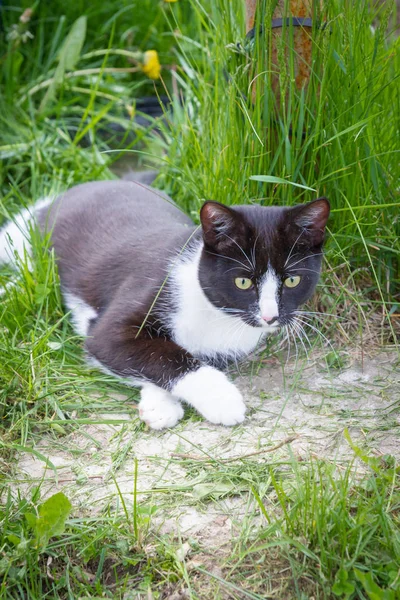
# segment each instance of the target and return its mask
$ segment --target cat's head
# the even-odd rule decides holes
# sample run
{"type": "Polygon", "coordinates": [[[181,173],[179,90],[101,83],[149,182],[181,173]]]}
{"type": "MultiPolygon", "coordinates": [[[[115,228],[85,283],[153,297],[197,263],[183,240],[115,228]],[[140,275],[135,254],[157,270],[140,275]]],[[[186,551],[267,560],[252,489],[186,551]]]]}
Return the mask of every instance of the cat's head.
{"type": "Polygon", "coordinates": [[[228,314],[239,317],[248,324],[269,331],[274,331],[292,320],[297,309],[312,296],[320,275],[325,227],[329,216],[330,206],[327,199],[321,198],[307,204],[290,207],[276,207],[242,206],[228,207],[216,202],[208,201],[203,206],[200,213],[204,244],[204,248],[199,267],[199,277],[202,288],[208,299],[217,307],[228,314]]]}

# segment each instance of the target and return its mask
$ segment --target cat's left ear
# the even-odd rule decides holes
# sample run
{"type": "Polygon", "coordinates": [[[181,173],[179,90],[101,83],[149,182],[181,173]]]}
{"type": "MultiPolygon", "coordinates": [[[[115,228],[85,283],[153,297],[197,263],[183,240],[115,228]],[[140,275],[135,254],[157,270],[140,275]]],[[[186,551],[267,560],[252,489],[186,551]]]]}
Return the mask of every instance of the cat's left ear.
{"type": "MultiPolygon", "coordinates": [[[[314,246],[320,245],[324,241],[325,233],[325,229],[330,213],[330,203],[324,196],[304,205],[296,206],[290,210],[291,214],[291,223],[301,230],[303,230],[303,239],[314,246]]],[[[300,244],[304,240],[299,240],[300,244]]]]}
{"type": "Polygon", "coordinates": [[[208,201],[201,207],[200,216],[203,233],[203,238],[206,245],[221,253],[230,247],[236,245],[243,245],[246,241],[248,234],[248,227],[241,214],[234,209],[214,201],[208,201]]]}

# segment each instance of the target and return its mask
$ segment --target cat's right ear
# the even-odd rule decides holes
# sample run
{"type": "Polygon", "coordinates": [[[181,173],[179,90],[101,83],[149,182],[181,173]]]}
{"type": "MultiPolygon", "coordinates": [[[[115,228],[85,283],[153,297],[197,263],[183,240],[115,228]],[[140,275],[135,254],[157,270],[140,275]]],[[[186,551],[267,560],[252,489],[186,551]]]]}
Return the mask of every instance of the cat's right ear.
{"type": "Polygon", "coordinates": [[[207,201],[202,207],[200,213],[200,217],[203,233],[203,238],[206,246],[210,247],[219,252],[222,252],[226,249],[236,244],[240,244],[246,239],[247,233],[247,227],[241,215],[233,209],[214,201],[207,201]]]}
{"type": "Polygon", "coordinates": [[[298,230],[303,236],[299,243],[303,241],[314,246],[320,245],[324,240],[326,226],[330,212],[330,202],[324,197],[315,200],[304,205],[293,206],[289,211],[290,219],[290,229],[296,228],[293,234],[299,240],[298,230]]]}

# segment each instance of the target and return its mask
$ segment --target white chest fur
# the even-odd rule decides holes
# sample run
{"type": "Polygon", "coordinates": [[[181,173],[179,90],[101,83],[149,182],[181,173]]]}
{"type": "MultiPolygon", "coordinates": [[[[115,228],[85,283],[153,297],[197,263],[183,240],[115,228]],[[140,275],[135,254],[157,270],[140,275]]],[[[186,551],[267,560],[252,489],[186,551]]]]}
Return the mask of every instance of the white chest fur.
{"type": "Polygon", "coordinates": [[[175,342],[195,356],[205,356],[212,357],[220,354],[233,358],[247,354],[254,350],[265,334],[259,329],[246,324],[240,318],[225,313],[215,307],[207,298],[201,287],[198,276],[199,263],[202,247],[200,246],[186,261],[179,264],[173,269],[172,284],[173,294],[176,295],[178,309],[171,319],[170,324],[175,342]]]}

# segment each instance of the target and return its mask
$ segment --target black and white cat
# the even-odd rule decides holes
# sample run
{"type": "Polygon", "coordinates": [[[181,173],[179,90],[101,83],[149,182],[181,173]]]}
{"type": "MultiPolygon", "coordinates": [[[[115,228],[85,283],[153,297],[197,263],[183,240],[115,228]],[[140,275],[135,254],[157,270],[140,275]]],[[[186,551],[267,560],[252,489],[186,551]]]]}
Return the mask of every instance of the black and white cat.
{"type": "MultiPolygon", "coordinates": [[[[329,214],[329,202],[324,198],[293,207],[234,206],[230,208],[213,201],[206,202],[200,211],[201,227],[197,227],[161,192],[136,182],[108,181],[88,183],[74,187],[55,200],[38,203],[32,212],[42,231],[49,231],[57,259],[65,305],[70,311],[76,331],[86,338],[85,345],[90,362],[100,368],[142,388],[139,409],[142,420],[155,429],[174,426],[183,415],[181,400],[192,406],[210,422],[230,426],[244,421],[246,408],[240,392],[219,368],[229,359],[239,359],[253,351],[266,336],[291,322],[299,306],[312,296],[320,274],[325,227],[329,214]]],[[[9,238],[13,239],[14,249],[22,252],[28,214],[21,214],[16,221],[0,231],[0,262],[9,259],[9,238]]]]}

